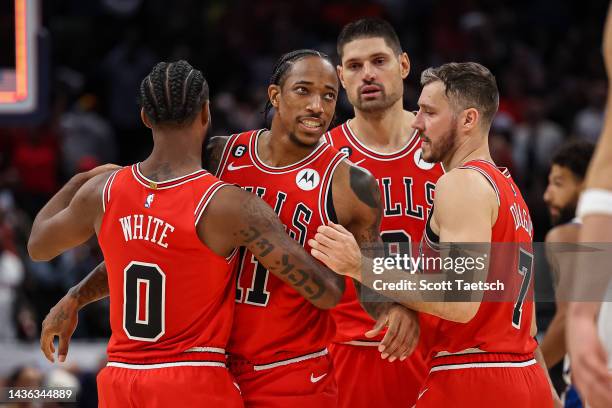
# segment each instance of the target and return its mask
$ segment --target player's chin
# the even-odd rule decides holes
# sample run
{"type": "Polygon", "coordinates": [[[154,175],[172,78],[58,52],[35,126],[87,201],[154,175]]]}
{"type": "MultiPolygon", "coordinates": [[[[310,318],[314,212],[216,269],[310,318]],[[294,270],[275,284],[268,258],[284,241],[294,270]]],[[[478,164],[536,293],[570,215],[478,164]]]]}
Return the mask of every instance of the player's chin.
{"type": "Polygon", "coordinates": [[[317,132],[303,132],[299,131],[301,132],[296,132],[296,138],[298,139],[299,143],[305,146],[314,146],[318,144],[324,132],[321,131],[317,132]]]}

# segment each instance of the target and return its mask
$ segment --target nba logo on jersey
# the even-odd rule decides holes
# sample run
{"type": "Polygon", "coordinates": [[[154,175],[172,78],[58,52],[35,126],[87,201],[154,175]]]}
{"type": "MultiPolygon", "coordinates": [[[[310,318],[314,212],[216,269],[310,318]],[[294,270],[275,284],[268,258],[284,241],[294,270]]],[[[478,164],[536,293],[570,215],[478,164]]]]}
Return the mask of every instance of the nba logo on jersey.
{"type": "Polygon", "coordinates": [[[146,208],[150,208],[154,198],[154,193],[152,193],[147,196],[144,206],[146,208]]]}
{"type": "Polygon", "coordinates": [[[313,169],[306,168],[299,171],[296,177],[296,183],[299,188],[305,191],[310,191],[317,187],[320,181],[320,177],[317,171],[313,169]]]}

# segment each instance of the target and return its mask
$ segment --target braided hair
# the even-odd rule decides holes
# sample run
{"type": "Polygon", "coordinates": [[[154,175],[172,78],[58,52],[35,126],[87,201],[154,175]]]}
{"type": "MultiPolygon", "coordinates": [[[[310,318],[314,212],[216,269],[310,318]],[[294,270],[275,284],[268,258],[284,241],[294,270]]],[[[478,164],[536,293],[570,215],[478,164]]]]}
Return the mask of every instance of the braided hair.
{"type": "Polygon", "coordinates": [[[204,104],[209,98],[209,90],[207,82],[201,71],[194,69],[187,61],[181,60],[176,62],[161,62],[156,64],[148,76],[143,79],[140,86],[139,102],[149,119],[156,124],[165,123],[179,125],[191,123],[204,104]]]}
{"type": "MultiPolygon", "coordinates": [[[[326,60],[333,66],[332,62],[328,55],[318,51],[310,49],[301,49],[299,50],[291,51],[281,56],[275,65],[269,81],[269,85],[282,85],[290,67],[297,61],[310,56],[316,56],[326,60]]],[[[273,106],[270,100],[268,99],[265,106],[264,112],[264,120],[268,123],[269,114],[273,106]]]]}

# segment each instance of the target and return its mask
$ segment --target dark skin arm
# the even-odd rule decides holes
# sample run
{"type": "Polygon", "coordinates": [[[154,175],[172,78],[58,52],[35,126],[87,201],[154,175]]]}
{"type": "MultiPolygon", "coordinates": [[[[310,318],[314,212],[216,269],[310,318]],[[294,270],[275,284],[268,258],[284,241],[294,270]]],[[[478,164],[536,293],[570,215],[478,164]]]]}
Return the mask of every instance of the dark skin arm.
{"type": "MultiPolygon", "coordinates": [[[[382,206],[380,200],[380,193],[377,182],[369,172],[343,161],[335,171],[332,182],[332,188],[333,200],[339,223],[354,234],[362,252],[368,256],[383,256],[383,246],[380,234],[380,226],[382,214],[382,206]]],[[[362,307],[373,319],[377,321],[373,329],[366,333],[366,337],[375,337],[388,325],[387,332],[379,347],[383,358],[389,357],[392,362],[397,358],[404,359],[412,352],[418,340],[419,332],[416,314],[412,311],[388,299],[358,282],[353,279],[362,307]]]]}
{"type": "Polygon", "coordinates": [[[203,151],[203,165],[206,170],[215,175],[218,169],[223,151],[227,142],[229,138],[228,136],[213,136],[207,140],[205,147],[203,151]]]}
{"type": "MultiPolygon", "coordinates": [[[[197,227],[197,231],[201,241],[219,255],[227,257],[236,247],[245,246],[250,250],[264,267],[295,289],[317,307],[325,309],[336,306],[344,290],[344,279],[315,260],[295,241],[289,237],[279,219],[269,206],[257,196],[233,186],[227,186],[218,191],[204,213],[197,227]]],[[[59,360],[63,362],[67,353],[70,338],[76,327],[78,310],[87,304],[109,295],[105,264],[101,264],[81,282],[70,290],[47,315],[41,336],[41,348],[46,357],[53,362],[54,347],[53,340],[56,335],[60,337],[59,360]]]]}

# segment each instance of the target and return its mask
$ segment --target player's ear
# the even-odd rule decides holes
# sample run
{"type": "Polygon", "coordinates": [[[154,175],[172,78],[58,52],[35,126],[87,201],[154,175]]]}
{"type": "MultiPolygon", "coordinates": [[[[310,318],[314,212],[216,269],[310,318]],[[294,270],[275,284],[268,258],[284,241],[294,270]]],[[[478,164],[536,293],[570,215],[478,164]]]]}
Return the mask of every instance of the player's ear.
{"type": "Polygon", "coordinates": [[[269,100],[272,105],[275,109],[278,109],[279,104],[280,92],[280,85],[272,84],[268,86],[268,94],[269,100]]]}
{"type": "Polygon", "coordinates": [[[399,56],[400,70],[402,79],[404,79],[409,75],[410,69],[410,60],[407,53],[406,52],[402,52],[399,56]]]}
{"type": "Polygon", "coordinates": [[[152,127],[151,121],[150,120],[144,110],[144,108],[141,108],[141,113],[140,111],[141,117],[141,119],[143,123],[146,127],[151,129],[152,127]]]}
{"type": "Polygon", "coordinates": [[[209,101],[207,101],[202,105],[201,114],[201,122],[204,127],[208,126],[208,125],[210,121],[210,110],[209,105],[210,107],[209,101]]]}
{"type": "Polygon", "coordinates": [[[343,88],[346,89],[343,76],[343,69],[342,65],[337,65],[336,67],[338,78],[339,78],[343,88]]]}
{"type": "Polygon", "coordinates": [[[464,129],[464,130],[468,131],[474,129],[477,125],[479,118],[479,113],[477,109],[473,108],[469,108],[465,110],[464,109],[463,116],[462,125],[464,129]]]}

